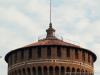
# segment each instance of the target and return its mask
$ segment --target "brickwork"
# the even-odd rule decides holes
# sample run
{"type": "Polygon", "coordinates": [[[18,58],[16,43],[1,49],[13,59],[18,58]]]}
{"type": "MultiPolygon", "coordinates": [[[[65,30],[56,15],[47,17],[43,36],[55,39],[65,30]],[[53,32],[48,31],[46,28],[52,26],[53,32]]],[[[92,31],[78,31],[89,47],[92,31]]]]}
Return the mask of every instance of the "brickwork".
{"type": "Polygon", "coordinates": [[[80,47],[69,43],[67,43],[61,40],[57,39],[54,35],[55,30],[53,29],[51,24],[50,23],[50,27],[51,28],[47,29],[47,35],[45,39],[40,40],[36,43],[26,46],[22,48],[17,49],[10,52],[6,55],[5,59],[8,64],[8,75],[94,75],[94,63],[96,60],[96,55],[92,52],[91,51],[80,47]]]}
{"type": "Polygon", "coordinates": [[[33,47],[32,50],[32,56],[30,60],[28,57],[30,55],[29,52],[30,48],[23,49],[23,53],[24,53],[23,59],[21,59],[22,57],[21,58],[22,53],[21,55],[22,48],[20,51],[20,49],[13,52],[9,55],[8,60],[9,70],[9,74],[11,75],[12,72],[18,70],[23,69],[30,68],[30,69],[35,66],[36,69],[39,65],[41,68],[46,66],[47,67],[53,66],[51,67],[55,68],[57,66],[60,68],[62,66],[66,69],[68,66],[70,69],[74,68],[76,73],[77,71],[75,70],[79,69],[80,70],[84,69],[83,70],[88,72],[86,73],[93,73],[94,69],[93,68],[93,63],[92,65],[93,58],[92,54],[90,54],[87,50],[87,53],[85,50],[84,54],[85,52],[85,61],[81,59],[83,58],[82,55],[83,49],[77,49],[78,53],[78,57],[76,60],[75,56],[76,56],[75,54],[76,48],[70,48],[70,56],[71,57],[67,57],[66,53],[67,54],[67,52],[66,52],[67,50],[65,49],[69,49],[68,47],[65,47],[61,46],[61,57],[58,57],[57,54],[57,47],[59,46],[47,46],[43,47],[45,46],[41,47],[43,46],[39,47],[41,48],[41,56],[42,57],[38,58],[38,54],[37,51],[38,47],[33,47]],[[48,47],[51,48],[51,58],[48,58],[47,55],[47,51],[48,47]],[[87,54],[89,54],[90,55],[90,59],[88,59],[87,54]],[[13,58],[16,57],[16,53],[17,54],[17,58],[13,58]],[[90,60],[90,62],[86,62],[89,60],[90,60]],[[14,60],[16,59],[16,63],[14,60]],[[13,62],[14,61],[14,64],[13,62]]]}

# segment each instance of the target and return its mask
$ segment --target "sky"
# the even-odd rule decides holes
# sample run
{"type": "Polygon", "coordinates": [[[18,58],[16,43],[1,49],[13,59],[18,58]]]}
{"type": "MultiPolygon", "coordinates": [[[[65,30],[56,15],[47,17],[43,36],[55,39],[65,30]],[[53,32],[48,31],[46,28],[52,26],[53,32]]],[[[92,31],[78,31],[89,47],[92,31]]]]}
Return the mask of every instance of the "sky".
{"type": "MultiPolygon", "coordinates": [[[[34,42],[38,41],[38,38],[42,38],[41,37],[46,35],[46,34],[45,30],[48,28],[49,24],[49,0],[0,0],[0,56],[2,56],[2,58],[0,60],[0,75],[7,75],[7,64],[4,59],[5,55],[10,51],[24,46],[34,42]]],[[[80,46],[84,48],[89,49],[97,55],[97,60],[94,65],[95,71],[95,75],[99,75],[100,69],[100,38],[100,0],[52,0],[52,20],[53,26],[56,30],[56,35],[63,38],[64,41],[72,43],[80,46]]]]}

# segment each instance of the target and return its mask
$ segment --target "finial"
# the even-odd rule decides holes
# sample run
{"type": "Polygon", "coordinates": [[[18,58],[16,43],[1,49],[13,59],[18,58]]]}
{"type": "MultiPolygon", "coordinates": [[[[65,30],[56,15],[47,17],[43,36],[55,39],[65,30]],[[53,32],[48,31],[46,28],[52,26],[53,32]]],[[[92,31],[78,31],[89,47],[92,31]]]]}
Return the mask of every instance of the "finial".
{"type": "Polygon", "coordinates": [[[50,39],[55,37],[54,32],[55,34],[55,29],[52,28],[52,23],[50,21],[49,28],[46,30],[47,34],[46,38],[48,39],[49,37],[50,39]]]}
{"type": "Polygon", "coordinates": [[[52,28],[52,23],[50,21],[49,28],[52,28]]]}

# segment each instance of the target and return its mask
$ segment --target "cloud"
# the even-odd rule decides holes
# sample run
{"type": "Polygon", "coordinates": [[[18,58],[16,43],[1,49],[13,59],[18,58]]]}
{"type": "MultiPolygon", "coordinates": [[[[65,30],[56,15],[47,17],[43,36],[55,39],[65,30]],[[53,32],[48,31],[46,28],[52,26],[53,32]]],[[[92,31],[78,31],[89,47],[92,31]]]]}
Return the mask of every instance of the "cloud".
{"type": "MultiPolygon", "coordinates": [[[[48,26],[49,20],[49,1],[45,0],[0,0],[0,40],[1,44],[0,45],[1,50],[0,51],[0,55],[2,55],[4,57],[7,52],[13,49],[21,47],[29,43],[34,42],[34,40],[37,40],[38,36],[39,36],[46,33],[45,30],[48,26]]],[[[59,0],[55,0],[52,8],[52,16],[53,26],[56,30],[59,35],[63,36],[65,41],[68,42],[74,43],[86,48],[88,48],[97,54],[98,58],[98,60],[95,65],[96,67],[96,72],[100,72],[99,66],[100,60],[99,55],[100,40],[99,42],[100,34],[99,36],[100,30],[100,9],[99,11],[100,3],[99,5],[100,1],[98,0],[63,0],[57,1],[59,0]]],[[[7,64],[5,64],[3,59],[2,57],[0,67],[3,67],[5,68],[3,69],[0,68],[0,71],[2,71],[2,74],[0,75],[8,75],[4,72],[3,74],[3,70],[6,69],[7,69],[7,64]]]]}

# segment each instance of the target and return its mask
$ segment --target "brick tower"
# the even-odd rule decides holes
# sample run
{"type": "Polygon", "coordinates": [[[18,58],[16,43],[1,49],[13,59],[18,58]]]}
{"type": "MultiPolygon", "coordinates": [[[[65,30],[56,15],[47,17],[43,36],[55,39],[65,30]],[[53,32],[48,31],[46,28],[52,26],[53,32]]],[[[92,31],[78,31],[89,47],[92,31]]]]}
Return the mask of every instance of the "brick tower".
{"type": "Polygon", "coordinates": [[[8,64],[8,75],[94,75],[94,62],[95,62],[97,57],[96,56],[93,52],[89,50],[73,44],[66,42],[62,41],[64,40],[58,39],[55,35],[55,29],[53,29],[52,24],[51,22],[49,26],[49,28],[45,31],[47,32],[47,36],[44,38],[39,40],[39,41],[26,46],[13,50],[6,55],[5,58],[5,59],[8,64]]]}

